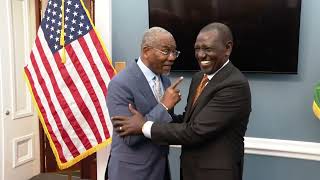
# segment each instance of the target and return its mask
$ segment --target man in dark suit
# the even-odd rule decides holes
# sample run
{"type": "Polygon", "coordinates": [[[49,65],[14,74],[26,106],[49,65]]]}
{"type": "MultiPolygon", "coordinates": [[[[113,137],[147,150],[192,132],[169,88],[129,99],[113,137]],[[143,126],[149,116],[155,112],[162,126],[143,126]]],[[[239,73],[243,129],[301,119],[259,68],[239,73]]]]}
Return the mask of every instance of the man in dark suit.
{"type": "Polygon", "coordinates": [[[212,23],[202,28],[198,35],[194,46],[196,58],[202,70],[193,76],[188,95],[186,110],[183,116],[183,123],[172,123],[150,122],[129,104],[129,109],[133,115],[131,117],[121,116],[116,116],[112,118],[116,130],[121,136],[125,136],[129,134],[143,134],[154,142],[160,144],[182,144],[181,165],[181,173],[183,180],[242,180],[244,148],[244,138],[251,110],[251,95],[249,85],[247,80],[244,76],[229,60],[233,44],[233,39],[231,31],[226,25],[219,23],[212,23]]]}
{"type": "MultiPolygon", "coordinates": [[[[165,76],[170,72],[171,66],[180,53],[176,49],[176,44],[172,34],[160,27],[153,27],[145,32],[141,44],[141,53],[137,62],[132,62],[123,70],[112,79],[108,86],[107,105],[110,116],[123,115],[131,115],[128,109],[128,104],[132,104],[140,112],[150,121],[165,123],[171,122],[172,119],[168,111],[173,108],[176,103],[180,100],[179,90],[174,88],[181,80],[170,86],[170,80],[165,76]]],[[[149,139],[143,136],[133,136],[121,137],[114,132],[112,138],[111,152],[106,174],[106,179],[113,180],[166,180],[170,179],[167,160],[168,150],[168,145],[160,145],[152,143],[149,139]]]]}

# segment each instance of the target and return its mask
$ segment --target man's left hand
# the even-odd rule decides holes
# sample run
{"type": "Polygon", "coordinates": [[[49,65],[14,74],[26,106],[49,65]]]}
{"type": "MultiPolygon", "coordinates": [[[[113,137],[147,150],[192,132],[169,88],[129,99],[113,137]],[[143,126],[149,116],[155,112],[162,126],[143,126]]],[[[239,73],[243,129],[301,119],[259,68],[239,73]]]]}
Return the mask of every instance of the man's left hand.
{"type": "Polygon", "coordinates": [[[133,107],[130,103],[129,106],[129,111],[133,114],[131,117],[123,116],[115,116],[111,118],[112,122],[113,122],[113,126],[115,130],[121,137],[131,135],[138,135],[142,134],[142,128],[145,122],[145,120],[141,113],[139,112],[135,109],[133,107]]]}

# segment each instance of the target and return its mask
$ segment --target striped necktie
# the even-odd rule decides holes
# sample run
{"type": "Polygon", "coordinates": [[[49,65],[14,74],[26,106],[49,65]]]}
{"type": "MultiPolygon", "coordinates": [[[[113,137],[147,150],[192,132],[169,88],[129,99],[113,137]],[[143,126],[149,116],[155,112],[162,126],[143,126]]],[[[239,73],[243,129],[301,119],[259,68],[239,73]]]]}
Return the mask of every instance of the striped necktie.
{"type": "Polygon", "coordinates": [[[159,103],[162,97],[161,84],[159,76],[154,76],[153,81],[154,81],[153,90],[155,97],[156,98],[159,103]]]}
{"type": "Polygon", "coordinates": [[[207,75],[205,74],[202,79],[198,87],[197,87],[195,95],[193,100],[192,107],[194,106],[196,101],[200,95],[204,88],[208,82],[209,80],[207,75]]]}

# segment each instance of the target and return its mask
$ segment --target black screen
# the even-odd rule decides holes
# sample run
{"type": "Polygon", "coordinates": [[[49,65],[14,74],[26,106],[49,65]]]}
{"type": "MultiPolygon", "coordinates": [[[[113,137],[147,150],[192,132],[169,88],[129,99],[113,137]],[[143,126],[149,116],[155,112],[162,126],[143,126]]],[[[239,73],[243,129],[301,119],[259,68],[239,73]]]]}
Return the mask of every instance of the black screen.
{"type": "Polygon", "coordinates": [[[233,50],[230,59],[232,63],[244,72],[290,73],[297,73],[300,18],[301,0],[149,0],[149,27],[159,26],[164,28],[171,32],[175,38],[177,45],[177,49],[182,52],[174,64],[172,69],[175,71],[189,71],[200,70],[194,55],[194,45],[197,35],[202,27],[212,22],[221,22],[229,26],[233,32],[234,40],[233,50]]]}

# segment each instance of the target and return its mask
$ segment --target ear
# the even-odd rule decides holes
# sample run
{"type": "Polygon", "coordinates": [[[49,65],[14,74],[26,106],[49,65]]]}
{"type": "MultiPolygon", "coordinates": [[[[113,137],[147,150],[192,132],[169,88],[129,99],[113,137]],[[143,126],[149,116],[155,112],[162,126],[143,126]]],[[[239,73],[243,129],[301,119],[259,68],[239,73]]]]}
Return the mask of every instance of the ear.
{"type": "Polygon", "coordinates": [[[142,56],[145,58],[147,58],[149,55],[150,48],[148,47],[143,47],[142,50],[142,56]]]}
{"type": "Polygon", "coordinates": [[[226,44],[226,55],[229,56],[230,56],[232,51],[233,43],[232,41],[228,41],[226,44]]]}

